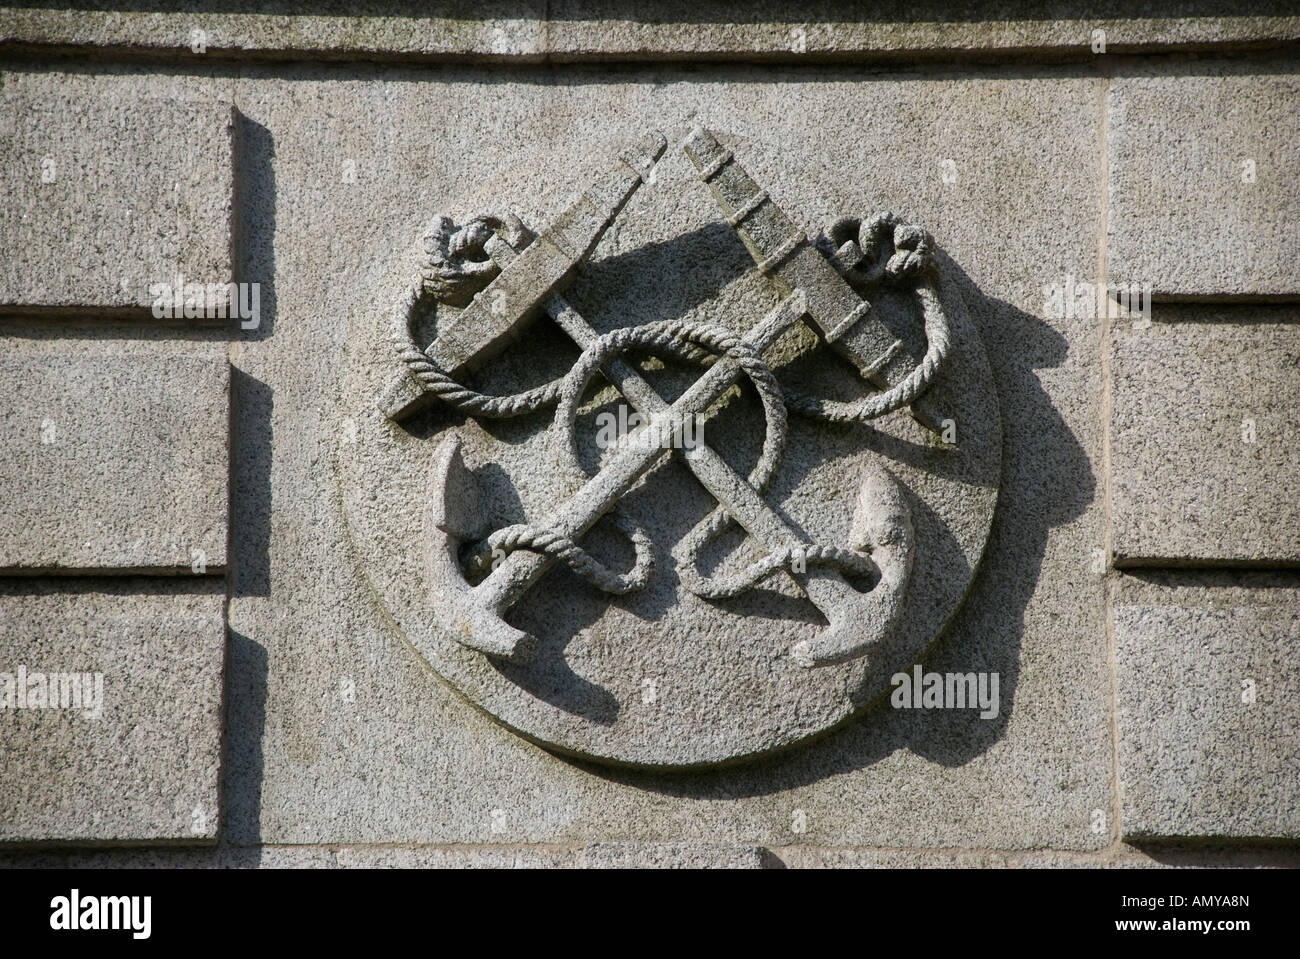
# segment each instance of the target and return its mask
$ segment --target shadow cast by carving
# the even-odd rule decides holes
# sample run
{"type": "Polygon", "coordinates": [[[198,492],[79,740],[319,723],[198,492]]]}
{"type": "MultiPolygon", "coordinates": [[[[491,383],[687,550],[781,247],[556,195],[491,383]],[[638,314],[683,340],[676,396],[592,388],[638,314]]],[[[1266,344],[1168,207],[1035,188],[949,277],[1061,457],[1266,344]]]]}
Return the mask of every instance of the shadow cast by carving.
{"type": "MultiPolygon", "coordinates": [[[[771,794],[872,765],[904,748],[942,766],[961,766],[984,753],[1003,736],[1015,703],[1026,608],[1036,589],[1050,531],[1080,517],[1097,493],[1089,457],[1039,381],[1035,369],[1058,367],[1066,360],[1068,341],[1047,323],[1003,301],[983,295],[964,272],[948,264],[986,345],[1004,415],[1003,473],[999,501],[984,558],[970,588],[970,596],[948,628],[922,656],[926,672],[998,672],[1001,680],[1001,707],[996,719],[982,720],[976,710],[894,710],[889,704],[889,691],[863,701],[864,710],[847,723],[792,751],[718,768],[670,772],[612,767],[583,760],[566,759],[596,776],[671,795],[694,798],[730,798],[771,794]],[[1050,470],[1051,482],[1044,482],[1044,469],[1050,470]]],[[[909,455],[906,445],[894,444],[889,454],[909,455]]]]}

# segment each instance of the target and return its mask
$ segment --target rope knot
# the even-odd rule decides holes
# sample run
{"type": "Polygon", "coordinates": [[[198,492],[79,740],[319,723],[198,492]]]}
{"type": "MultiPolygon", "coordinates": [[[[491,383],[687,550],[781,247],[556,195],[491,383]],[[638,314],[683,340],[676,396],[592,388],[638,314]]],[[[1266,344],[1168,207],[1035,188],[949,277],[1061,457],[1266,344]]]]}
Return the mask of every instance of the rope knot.
{"type": "Polygon", "coordinates": [[[837,219],[824,228],[816,243],[845,278],[862,294],[880,285],[913,286],[926,277],[935,267],[933,239],[930,234],[919,226],[906,223],[892,213],[877,213],[866,219],[847,217],[837,219]]]}
{"type": "Polygon", "coordinates": [[[449,216],[436,214],[423,238],[424,248],[428,258],[420,272],[423,288],[438,301],[457,307],[465,306],[471,299],[499,274],[500,270],[486,251],[486,245],[495,234],[499,234],[515,247],[525,245],[531,237],[521,221],[513,215],[482,212],[475,215],[458,227],[449,216]]]}

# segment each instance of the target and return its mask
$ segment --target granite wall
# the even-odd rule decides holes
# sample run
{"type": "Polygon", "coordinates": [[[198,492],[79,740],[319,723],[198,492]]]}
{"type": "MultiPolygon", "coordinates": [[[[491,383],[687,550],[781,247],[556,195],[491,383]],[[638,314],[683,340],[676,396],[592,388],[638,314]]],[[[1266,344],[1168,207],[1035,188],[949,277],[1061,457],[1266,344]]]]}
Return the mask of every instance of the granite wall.
{"type": "MultiPolygon", "coordinates": [[[[454,4],[109,4],[105,11],[42,5],[0,8],[0,696],[0,864],[406,866],[1296,865],[1300,828],[1300,262],[1300,18],[1282,2],[1109,4],[1063,19],[1057,5],[975,3],[958,19],[925,0],[895,12],[833,4],[757,4],[740,17],[710,2],[660,4],[646,19],[613,2],[494,2],[460,14],[454,4]],[[388,477],[348,459],[370,430],[375,398],[357,387],[394,267],[437,212],[462,217],[491,202],[541,223],[564,206],[610,143],[664,130],[666,183],[697,124],[770,166],[772,197],[808,213],[890,210],[930,231],[983,349],[1001,422],[995,510],[957,589],[962,605],[916,659],[926,671],[998,674],[998,714],[899,709],[877,688],[844,721],[773,755],[683,771],[565,757],[502,726],[407,643],[374,577],[378,549],[419,552],[422,534],[376,546],[350,525],[349,496],[388,477]],[[201,310],[167,299],[188,283],[205,284],[201,310]],[[245,284],[222,317],[211,306],[227,284],[245,284]]],[[[696,228],[705,246],[620,267],[643,239],[609,232],[589,266],[633,315],[682,298],[680,272],[703,260],[725,287],[750,263],[715,212],[696,228]]],[[[500,389],[537,383],[528,354],[505,357],[500,389]]],[[[712,721],[699,706],[664,727],[689,738],[712,721]]],[[[638,628],[666,647],[692,638],[643,617],[638,628]]],[[[778,629],[760,609],[738,618],[748,632],[778,629]]],[[[676,194],[647,182],[644,209],[676,194]]],[[[559,618],[596,621],[606,601],[559,618]]],[[[413,449],[436,430],[402,433],[413,449]]]]}

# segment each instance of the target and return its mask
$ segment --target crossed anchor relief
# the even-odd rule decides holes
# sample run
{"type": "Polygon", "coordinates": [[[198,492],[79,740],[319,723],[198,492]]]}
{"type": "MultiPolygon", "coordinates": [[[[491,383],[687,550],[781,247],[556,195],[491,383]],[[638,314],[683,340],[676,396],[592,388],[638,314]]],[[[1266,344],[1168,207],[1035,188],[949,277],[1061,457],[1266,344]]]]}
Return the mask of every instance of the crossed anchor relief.
{"type": "Polygon", "coordinates": [[[427,261],[401,297],[392,318],[396,349],[404,368],[378,400],[380,411],[396,422],[437,401],[479,418],[510,418],[555,406],[554,426],[563,463],[582,482],[573,495],[543,520],[504,527],[482,537],[477,491],[454,431],[439,442],[431,469],[425,531],[431,598],[442,622],[464,646],[505,661],[526,661],[537,641],[505,620],[506,613],[554,564],[563,563],[604,593],[625,594],[645,588],[654,574],[656,554],[649,536],[619,501],[668,452],[669,444],[653,441],[620,445],[593,476],[579,462],[575,420],[582,397],[598,372],[638,411],[654,439],[680,434],[685,424],[709,416],[713,406],[743,376],[756,388],[767,422],[761,455],[745,477],[703,442],[673,450],[718,503],[676,546],[672,554],[684,588],[710,601],[738,595],[780,571],[793,576],[829,623],[819,634],[792,646],[790,659],[809,668],[855,659],[889,636],[898,624],[915,551],[913,525],[901,488],[886,469],[871,470],[861,485],[848,542],[842,546],[815,543],[763,499],[785,451],[788,412],[827,423],[864,423],[906,406],[921,425],[938,433],[945,418],[926,394],[948,359],[952,335],[940,301],[932,238],[889,214],[836,220],[811,242],[709,131],[697,127],[683,144],[687,157],[781,302],[742,334],[716,325],[673,320],[617,329],[601,335],[561,293],[666,150],[666,140],[657,132],[627,151],[547,227],[536,234],[512,214],[479,214],[460,226],[439,216],[426,240],[427,261]],[[544,311],[583,351],[566,375],[509,397],[477,393],[459,382],[465,373],[518,339],[531,321],[544,311]],[[864,400],[846,403],[799,392],[780,384],[762,355],[782,334],[801,321],[809,324],[831,348],[850,362],[872,391],[864,400]],[[888,286],[913,292],[924,317],[924,349],[900,341],[875,315],[866,294],[888,286]],[[736,573],[702,576],[697,566],[702,550],[735,523],[762,547],[763,557],[736,573]],[[635,350],[704,367],[700,377],[675,401],[668,403],[625,357],[635,350]],[[616,573],[591,556],[578,541],[604,515],[630,540],[636,559],[628,572],[616,573]],[[413,340],[413,325],[437,310],[437,337],[424,349],[413,340]],[[486,572],[476,586],[466,576],[486,572]]]}

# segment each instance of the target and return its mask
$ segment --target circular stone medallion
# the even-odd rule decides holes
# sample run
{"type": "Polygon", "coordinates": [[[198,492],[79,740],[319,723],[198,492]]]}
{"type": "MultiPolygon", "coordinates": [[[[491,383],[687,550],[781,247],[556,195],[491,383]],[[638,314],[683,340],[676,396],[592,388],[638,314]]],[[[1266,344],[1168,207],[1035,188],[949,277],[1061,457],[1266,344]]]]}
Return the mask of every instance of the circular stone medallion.
{"type": "MultiPolygon", "coordinates": [[[[486,418],[434,398],[395,422],[380,409],[421,394],[394,346],[395,313],[430,269],[431,246],[416,236],[376,284],[342,293],[351,328],[336,415],[348,424],[334,461],[347,525],[369,582],[412,650],[461,694],[518,734],[561,753],[625,765],[663,768],[714,765],[784,749],[842,723],[889,690],[889,677],[915,663],[960,607],[984,550],[997,496],[1001,449],[999,409],[984,349],[941,256],[934,284],[951,332],[947,362],[915,405],[937,429],[925,429],[904,407],[864,423],[833,423],[790,410],[778,468],[760,497],[768,514],[807,542],[884,557],[855,533],[878,519],[863,488],[896,490],[913,533],[907,562],[877,577],[797,557],[729,598],[704,598],[687,588],[702,577],[732,577],[774,552],[732,523],[689,559],[697,575],[683,568],[683,543],[718,503],[678,451],[665,450],[575,542],[612,573],[627,573],[638,559],[625,530],[636,525],[648,542],[654,570],[645,588],[619,595],[603,591],[564,562],[550,564],[501,616],[503,634],[524,631],[535,641],[529,656],[493,657],[462,643],[497,613],[465,614],[485,573],[464,568],[476,540],[511,525],[543,530],[573,506],[592,475],[608,476],[625,450],[604,440],[633,428],[632,408],[598,372],[582,394],[573,428],[580,469],[575,473],[554,401],[510,418],[486,418]],[[839,594],[864,654],[810,668],[792,651],[813,648],[829,622],[799,584],[811,576],[851,585],[839,594]],[[887,629],[855,609],[871,594],[892,611],[887,629]],[[450,491],[444,460],[454,435],[465,470],[450,491]]],[[[596,334],[670,322],[750,336],[782,305],[808,251],[829,264],[833,248],[809,243],[763,273],[715,194],[738,169],[768,193],[766,202],[811,238],[836,217],[874,212],[859,189],[812,161],[748,139],[717,134],[730,156],[708,183],[679,138],[641,177],[584,262],[547,287],[558,268],[541,254],[523,263],[503,296],[479,235],[459,234],[476,249],[465,261],[470,286],[415,314],[411,335],[422,349],[449,330],[432,355],[458,336],[468,350],[496,335],[486,324],[456,321],[475,308],[511,317],[522,294],[543,293],[525,317],[454,378],[479,394],[517,394],[567,374],[582,351],[545,309],[549,288],[596,334]]],[[[613,213],[607,178],[624,143],[585,151],[586,160],[540,156],[473,183],[463,196],[432,197],[428,211],[462,225],[483,209],[514,215],[541,236],[586,191],[595,209],[613,213]]],[[[785,394],[847,402],[879,394],[802,317],[761,354],[785,394]]],[[[731,476],[747,477],[761,457],[769,425],[758,391],[742,377],[706,409],[697,433],[731,476]]],[[[632,350],[623,356],[666,404],[681,398],[720,364],[632,350]]],[[[881,323],[926,349],[921,302],[914,288],[884,284],[867,291],[873,309],[862,322],[881,323]]],[[[490,562],[536,572],[538,552],[487,549],[490,562]]],[[[572,254],[583,220],[551,248],[572,254]]]]}

